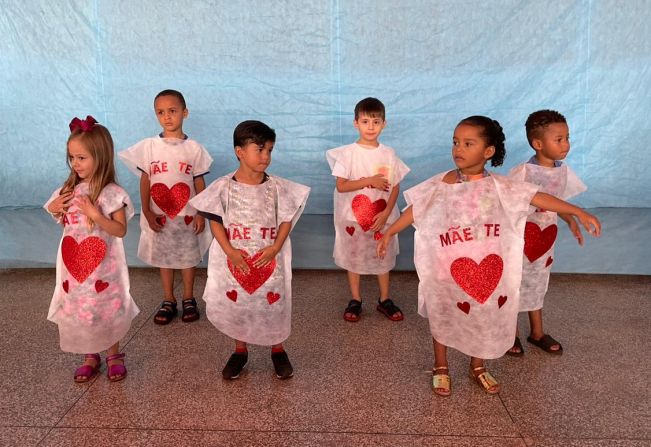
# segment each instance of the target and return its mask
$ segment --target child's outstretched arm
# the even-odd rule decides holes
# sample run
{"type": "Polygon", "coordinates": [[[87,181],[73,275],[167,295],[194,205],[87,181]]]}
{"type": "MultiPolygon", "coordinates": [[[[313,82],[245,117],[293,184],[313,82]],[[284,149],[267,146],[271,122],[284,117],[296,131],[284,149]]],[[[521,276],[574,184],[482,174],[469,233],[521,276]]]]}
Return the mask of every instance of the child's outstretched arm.
{"type": "Polygon", "coordinates": [[[105,217],[92,202],[88,196],[84,195],[75,200],[75,204],[83,215],[90,219],[97,225],[110,235],[121,238],[125,236],[127,231],[126,213],[124,207],[112,213],[110,218],[105,217]]]}
{"type": "Polygon", "coordinates": [[[375,215],[373,219],[373,224],[370,229],[373,231],[379,231],[383,228],[395,205],[400,191],[399,184],[395,184],[392,188],[387,204],[386,208],[381,212],[375,215]]]}
{"type": "Polygon", "coordinates": [[[387,247],[392,237],[414,223],[413,212],[412,206],[409,206],[402,214],[399,219],[394,222],[388,229],[380,241],[378,241],[376,249],[377,256],[382,260],[386,254],[387,247]]]}
{"type": "Polygon", "coordinates": [[[141,172],[140,181],[140,192],[142,207],[142,212],[146,219],[151,229],[156,232],[160,232],[163,228],[157,219],[159,216],[152,212],[150,206],[151,197],[150,190],[150,179],[149,175],[144,172],[141,172]]]}
{"type": "Polygon", "coordinates": [[[388,191],[390,186],[388,181],[383,174],[375,174],[377,175],[356,180],[349,180],[341,177],[337,177],[336,186],[337,191],[342,193],[354,191],[362,189],[366,187],[370,187],[384,191],[388,191]]]}
{"type": "Polygon", "coordinates": [[[273,244],[261,250],[260,251],[261,255],[254,264],[255,267],[262,267],[270,263],[281,250],[283,245],[289,234],[291,229],[291,222],[283,222],[279,227],[277,235],[275,240],[273,244]]]}
{"type": "MultiPolygon", "coordinates": [[[[193,223],[193,229],[195,234],[199,234],[203,232],[205,228],[205,218],[197,213],[194,218],[193,223]]],[[[205,181],[203,176],[198,176],[200,177],[195,177],[193,181],[195,189],[195,194],[198,194],[205,189],[205,181]]]]}
{"type": "Polygon", "coordinates": [[[559,214],[569,214],[577,217],[581,223],[590,234],[596,237],[600,236],[601,226],[599,221],[596,217],[582,209],[571,204],[546,193],[539,192],[534,195],[531,201],[532,205],[538,208],[555,212],[559,214]]]}
{"type": "Polygon", "coordinates": [[[581,247],[584,242],[583,236],[579,226],[577,223],[575,217],[570,214],[560,213],[558,216],[566,222],[571,232],[577,240],[577,241],[581,247]]]}
{"type": "Polygon", "coordinates": [[[211,231],[215,239],[233,265],[244,273],[249,273],[249,268],[241,251],[233,247],[230,242],[222,223],[212,220],[209,221],[211,231]]]}

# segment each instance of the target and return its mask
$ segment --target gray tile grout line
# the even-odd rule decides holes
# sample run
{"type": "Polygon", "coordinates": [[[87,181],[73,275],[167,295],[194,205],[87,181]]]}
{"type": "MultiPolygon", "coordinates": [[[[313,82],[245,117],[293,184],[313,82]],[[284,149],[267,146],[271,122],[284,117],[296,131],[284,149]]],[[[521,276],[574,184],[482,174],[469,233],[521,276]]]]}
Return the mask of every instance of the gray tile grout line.
{"type": "Polygon", "coordinates": [[[504,400],[500,394],[498,392],[498,397],[505,410],[515,429],[520,436],[521,439],[523,440],[524,444],[528,446],[529,444],[527,440],[520,429],[509,410],[504,400]]]}

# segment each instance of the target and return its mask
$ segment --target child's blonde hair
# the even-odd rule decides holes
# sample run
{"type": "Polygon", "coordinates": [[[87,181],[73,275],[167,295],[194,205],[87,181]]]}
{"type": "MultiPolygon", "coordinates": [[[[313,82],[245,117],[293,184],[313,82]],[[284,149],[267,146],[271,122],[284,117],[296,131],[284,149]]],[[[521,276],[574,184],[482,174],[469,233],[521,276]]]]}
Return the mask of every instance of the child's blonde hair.
{"type": "MultiPolygon", "coordinates": [[[[68,149],[68,144],[73,140],[79,141],[88,151],[93,158],[94,164],[94,170],[89,180],[89,197],[94,205],[103,188],[111,183],[116,183],[116,177],[114,163],[114,146],[112,138],[107,128],[95,122],[93,118],[89,116],[86,120],[87,125],[75,127],[71,124],[72,131],[66,143],[66,157],[67,163],[70,168],[70,174],[62,186],[60,194],[72,192],[76,186],[81,182],[81,179],[72,167],[69,156],[68,149]],[[88,120],[91,119],[92,123],[88,120]]],[[[91,227],[94,224],[90,218],[89,223],[91,227]]]]}

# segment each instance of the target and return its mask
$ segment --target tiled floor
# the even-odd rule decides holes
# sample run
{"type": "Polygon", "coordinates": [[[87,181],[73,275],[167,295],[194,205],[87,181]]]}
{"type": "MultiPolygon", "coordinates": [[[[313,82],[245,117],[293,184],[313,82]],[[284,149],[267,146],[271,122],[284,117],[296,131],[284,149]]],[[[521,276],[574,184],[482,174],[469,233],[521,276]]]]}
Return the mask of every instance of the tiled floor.
{"type": "MultiPolygon", "coordinates": [[[[244,375],[234,382],[222,381],[220,372],[233,346],[205,318],[188,325],[177,319],[167,327],[151,323],[160,296],[157,270],[131,269],[132,293],[142,311],[123,343],[130,375],[121,383],[108,383],[104,374],[88,385],[74,384],[72,374],[82,357],[60,352],[56,326],[45,319],[55,277],[52,269],[0,270],[4,323],[0,328],[0,446],[91,446],[114,445],[161,446],[322,446],[626,446],[651,446],[651,392],[649,388],[651,323],[651,276],[553,275],[546,308],[546,329],[564,343],[565,355],[555,358],[525,343],[526,355],[519,359],[507,357],[490,362],[491,370],[504,386],[499,396],[487,396],[467,377],[468,359],[457,351],[450,354],[454,394],[448,399],[435,396],[430,390],[431,344],[426,320],[416,314],[417,276],[413,273],[395,273],[392,286],[395,298],[407,314],[404,322],[392,323],[375,310],[372,302],[377,293],[374,280],[366,277],[363,284],[366,300],[361,322],[351,325],[340,317],[348,297],[344,273],[335,271],[295,271],[293,331],[286,345],[295,369],[295,377],[285,382],[274,379],[268,348],[253,346],[244,375]]],[[[203,290],[206,270],[200,270],[196,290],[203,290]]],[[[526,317],[520,319],[526,333],[526,317]]]]}

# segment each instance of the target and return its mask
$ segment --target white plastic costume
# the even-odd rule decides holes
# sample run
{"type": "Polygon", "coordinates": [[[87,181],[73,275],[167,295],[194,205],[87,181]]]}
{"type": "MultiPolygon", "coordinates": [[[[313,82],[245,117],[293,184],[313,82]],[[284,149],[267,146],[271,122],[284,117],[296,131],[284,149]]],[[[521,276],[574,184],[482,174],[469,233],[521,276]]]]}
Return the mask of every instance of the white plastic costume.
{"type": "Polygon", "coordinates": [[[289,336],[291,329],[291,244],[289,236],[272,264],[258,268],[252,266],[257,258],[256,253],[273,243],[281,223],[290,221],[293,228],[303,211],[310,188],[278,177],[270,176],[260,185],[248,185],[232,180],[233,173],[216,180],[207,188],[190,201],[191,205],[201,212],[220,217],[232,245],[243,252],[250,270],[247,275],[232,265],[217,241],[213,240],[210,248],[207,283],[205,288],[206,314],[214,326],[228,336],[236,340],[259,345],[272,345],[281,343],[289,336]]]}
{"type": "Polygon", "coordinates": [[[523,236],[526,217],[533,209],[529,204],[537,190],[536,186],[523,182],[517,182],[502,176],[491,174],[479,180],[453,184],[443,183],[444,172],[406,191],[405,197],[413,212],[415,232],[414,259],[419,278],[418,312],[428,318],[432,336],[439,342],[474,357],[489,359],[501,357],[512,345],[519,305],[518,295],[522,269],[523,236]]]}
{"type": "Polygon", "coordinates": [[[155,267],[179,269],[194,267],[200,262],[211,241],[211,233],[207,228],[198,236],[194,234],[192,225],[196,210],[188,204],[189,199],[195,196],[194,178],[207,174],[213,159],[200,144],[190,139],[185,140],[173,138],[152,137],[144,140],[118,154],[120,158],[133,173],[139,177],[143,171],[150,176],[150,206],[153,213],[164,216],[158,221],[164,227],[158,234],[151,229],[143,213],[140,217],[141,235],[138,250],[138,258],[155,267]]]}
{"type": "MultiPolygon", "coordinates": [[[[376,245],[382,234],[399,216],[399,211],[396,205],[391,211],[384,228],[377,232],[370,231],[374,216],[386,208],[391,190],[383,191],[373,188],[364,189],[345,193],[334,191],[334,219],[335,229],[334,262],[339,267],[358,274],[383,274],[394,268],[399,249],[397,236],[389,243],[384,260],[376,256],[376,245]]],[[[381,144],[376,148],[367,148],[355,143],[326,151],[326,157],[334,176],[350,180],[355,180],[376,175],[380,173],[386,177],[392,187],[400,182],[410,170],[396,155],[393,149],[381,144]]]]}
{"type": "MultiPolygon", "coordinates": [[[[58,250],[56,268],[56,285],[47,317],[59,326],[60,346],[63,351],[77,353],[96,353],[107,349],[123,338],[131,326],[131,321],[140,312],[129,292],[129,279],[122,239],[109,235],[96,224],[89,228],[86,216],[73,204],[59,220],[63,225],[63,236],[58,250]]],[[[128,221],[134,214],[133,206],[126,192],[116,184],[109,184],[101,191],[95,205],[106,218],[123,207],[128,221]]],[[[88,195],[88,183],[80,183],[75,187],[72,201],[83,195],[88,195]]],[[[58,188],[44,206],[46,210],[49,204],[60,195],[58,188]]]]}
{"type": "MultiPolygon", "coordinates": [[[[547,291],[551,267],[554,259],[554,245],[557,234],[557,213],[539,209],[527,218],[524,235],[525,239],[522,282],[520,290],[520,311],[529,311],[542,309],[545,295],[547,291]]],[[[565,200],[569,199],[583,192],[587,189],[575,173],[565,163],[553,168],[545,167],[530,162],[516,166],[510,171],[509,175],[512,179],[532,183],[540,187],[541,191],[565,200]]]]}

